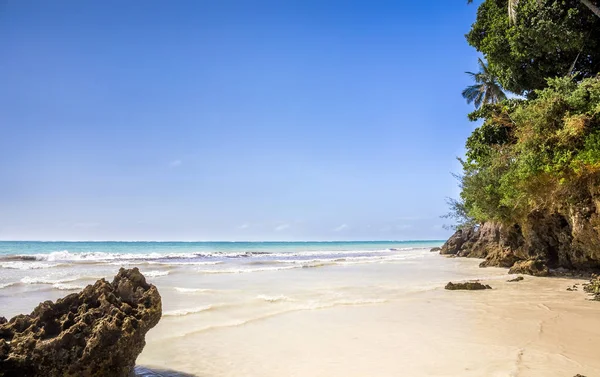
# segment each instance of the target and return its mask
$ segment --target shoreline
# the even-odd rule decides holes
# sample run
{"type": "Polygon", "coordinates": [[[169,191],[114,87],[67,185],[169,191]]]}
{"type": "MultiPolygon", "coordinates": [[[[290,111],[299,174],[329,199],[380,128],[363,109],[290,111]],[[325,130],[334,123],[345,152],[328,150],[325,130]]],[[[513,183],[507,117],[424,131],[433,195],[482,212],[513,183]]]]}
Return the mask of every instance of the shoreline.
{"type": "MultiPolygon", "coordinates": [[[[384,302],[361,305],[346,305],[314,310],[295,310],[240,324],[215,328],[160,340],[156,333],[151,333],[146,348],[138,360],[138,364],[152,368],[172,368],[197,376],[346,376],[476,376],[552,377],[582,375],[591,376],[600,375],[600,360],[596,357],[600,345],[600,307],[597,302],[587,300],[588,295],[581,290],[572,292],[565,289],[584,281],[578,278],[524,276],[524,281],[508,283],[507,269],[487,268],[495,276],[480,281],[494,288],[485,292],[463,291],[446,291],[441,284],[427,290],[411,292],[384,302]],[[201,359],[192,357],[190,351],[197,355],[204,355],[201,359]]],[[[479,259],[453,259],[464,268],[471,269],[479,259]]],[[[178,326],[178,318],[168,318],[162,325],[173,330],[178,326]]]]}
{"type": "MultiPolygon", "coordinates": [[[[323,377],[375,375],[379,377],[415,376],[430,377],[483,376],[544,377],[581,375],[591,377],[600,374],[600,360],[596,360],[600,342],[600,303],[591,301],[582,288],[584,277],[540,277],[510,274],[505,267],[478,267],[482,259],[450,257],[417,248],[404,250],[346,251],[333,258],[330,251],[319,251],[317,264],[313,251],[299,251],[283,256],[278,252],[224,260],[215,265],[195,260],[133,261],[160,291],[163,308],[161,321],[146,335],[146,345],[136,362],[141,376],[152,376],[152,371],[195,377],[247,376],[252,377],[310,376],[323,377]],[[490,285],[493,289],[480,291],[449,291],[444,288],[449,281],[456,283],[474,280],[490,285]],[[518,276],[524,277],[521,281],[507,282],[518,276]]],[[[40,269],[7,269],[20,283],[0,290],[0,304],[6,313],[26,313],[40,301],[68,294],[55,286],[56,281],[83,277],[84,273],[101,274],[118,268],[113,260],[77,263],[66,267],[61,265],[40,269]],[[26,284],[21,276],[51,274],[37,277],[26,284]]]]}

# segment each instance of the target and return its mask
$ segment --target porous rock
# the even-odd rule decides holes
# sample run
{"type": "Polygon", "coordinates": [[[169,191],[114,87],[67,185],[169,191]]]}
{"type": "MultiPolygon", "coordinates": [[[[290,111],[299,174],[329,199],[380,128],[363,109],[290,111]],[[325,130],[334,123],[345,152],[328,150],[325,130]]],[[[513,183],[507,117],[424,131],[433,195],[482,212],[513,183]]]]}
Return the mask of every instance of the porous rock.
{"type": "Polygon", "coordinates": [[[136,359],[145,345],[145,334],[159,322],[162,311],[161,298],[155,286],[148,284],[137,268],[125,270],[121,268],[111,284],[102,278],[93,285],[89,285],[80,292],[69,295],[55,302],[47,301],[40,304],[28,315],[18,315],[8,321],[0,317],[0,377],[124,377],[132,375],[136,359]]]}
{"type": "Polygon", "coordinates": [[[449,282],[445,287],[445,289],[450,290],[479,290],[492,289],[490,285],[485,285],[479,282],[465,282],[455,283],[449,282]]]}
{"type": "Polygon", "coordinates": [[[517,262],[509,269],[509,274],[526,274],[536,276],[549,276],[549,270],[547,266],[543,261],[537,260],[526,260],[517,262]]]}

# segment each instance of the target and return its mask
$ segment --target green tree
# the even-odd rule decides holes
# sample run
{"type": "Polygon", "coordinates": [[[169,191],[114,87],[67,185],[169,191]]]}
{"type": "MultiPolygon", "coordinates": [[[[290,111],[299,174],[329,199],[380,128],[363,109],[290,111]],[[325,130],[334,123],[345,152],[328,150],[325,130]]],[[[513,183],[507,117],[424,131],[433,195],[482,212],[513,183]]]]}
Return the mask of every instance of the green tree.
{"type": "Polygon", "coordinates": [[[547,85],[547,78],[562,77],[574,71],[579,74],[578,79],[595,76],[600,70],[600,22],[597,17],[582,0],[520,0],[517,7],[511,6],[511,10],[518,10],[518,16],[513,23],[507,15],[507,9],[514,0],[485,0],[479,6],[476,20],[466,37],[468,42],[485,56],[491,70],[497,74],[499,81],[504,89],[522,95],[534,95],[536,89],[544,89],[547,85]]]}
{"type": "MultiPolygon", "coordinates": [[[[508,13],[509,17],[512,22],[516,22],[517,14],[516,8],[521,0],[508,0],[508,13]]],[[[600,18],[600,8],[588,0],[578,0],[583,4],[591,10],[595,14],[600,18]]],[[[468,3],[472,3],[474,0],[468,0],[468,3]]]]}
{"type": "Polygon", "coordinates": [[[518,223],[534,211],[566,211],[571,206],[581,207],[600,194],[600,77],[585,79],[577,83],[570,77],[550,79],[546,89],[537,92],[534,100],[510,100],[494,105],[486,105],[476,112],[485,121],[469,137],[466,144],[467,151],[461,178],[461,207],[450,206],[457,215],[464,213],[466,218],[473,218],[477,223],[493,220],[509,224],[518,223]]]}
{"type": "Polygon", "coordinates": [[[478,108],[485,104],[494,104],[506,99],[506,96],[496,77],[489,69],[486,63],[480,58],[478,58],[480,70],[478,73],[466,72],[467,74],[471,76],[476,83],[467,87],[462,93],[462,96],[466,99],[469,104],[474,103],[475,107],[478,108]]]}

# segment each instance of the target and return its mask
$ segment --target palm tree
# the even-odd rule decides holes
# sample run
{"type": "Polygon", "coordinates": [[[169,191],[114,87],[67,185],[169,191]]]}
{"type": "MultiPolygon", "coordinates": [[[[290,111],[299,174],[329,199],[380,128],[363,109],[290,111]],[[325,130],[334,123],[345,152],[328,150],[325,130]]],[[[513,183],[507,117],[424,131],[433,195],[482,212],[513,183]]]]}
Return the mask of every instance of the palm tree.
{"type": "Polygon", "coordinates": [[[497,103],[507,98],[502,87],[498,81],[497,77],[491,73],[486,63],[480,58],[478,58],[480,69],[479,73],[465,72],[473,78],[476,84],[468,86],[462,93],[462,95],[467,101],[467,103],[474,103],[475,107],[478,108],[483,104],[493,103],[497,103]]]}

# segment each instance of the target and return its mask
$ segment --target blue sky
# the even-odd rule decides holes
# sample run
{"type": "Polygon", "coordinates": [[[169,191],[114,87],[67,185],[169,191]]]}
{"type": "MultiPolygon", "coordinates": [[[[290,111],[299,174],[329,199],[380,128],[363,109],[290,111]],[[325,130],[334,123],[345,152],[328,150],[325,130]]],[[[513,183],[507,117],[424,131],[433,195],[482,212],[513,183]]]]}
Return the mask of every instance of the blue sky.
{"type": "Polygon", "coordinates": [[[470,82],[464,72],[477,69],[477,54],[463,38],[475,16],[476,7],[463,1],[181,1],[60,1],[4,1],[0,6],[1,79],[0,92],[0,239],[101,240],[368,240],[439,239],[448,236],[440,216],[448,210],[444,198],[458,195],[457,183],[450,173],[459,171],[455,157],[462,154],[465,139],[474,127],[465,116],[471,110],[459,93],[470,82]]]}

